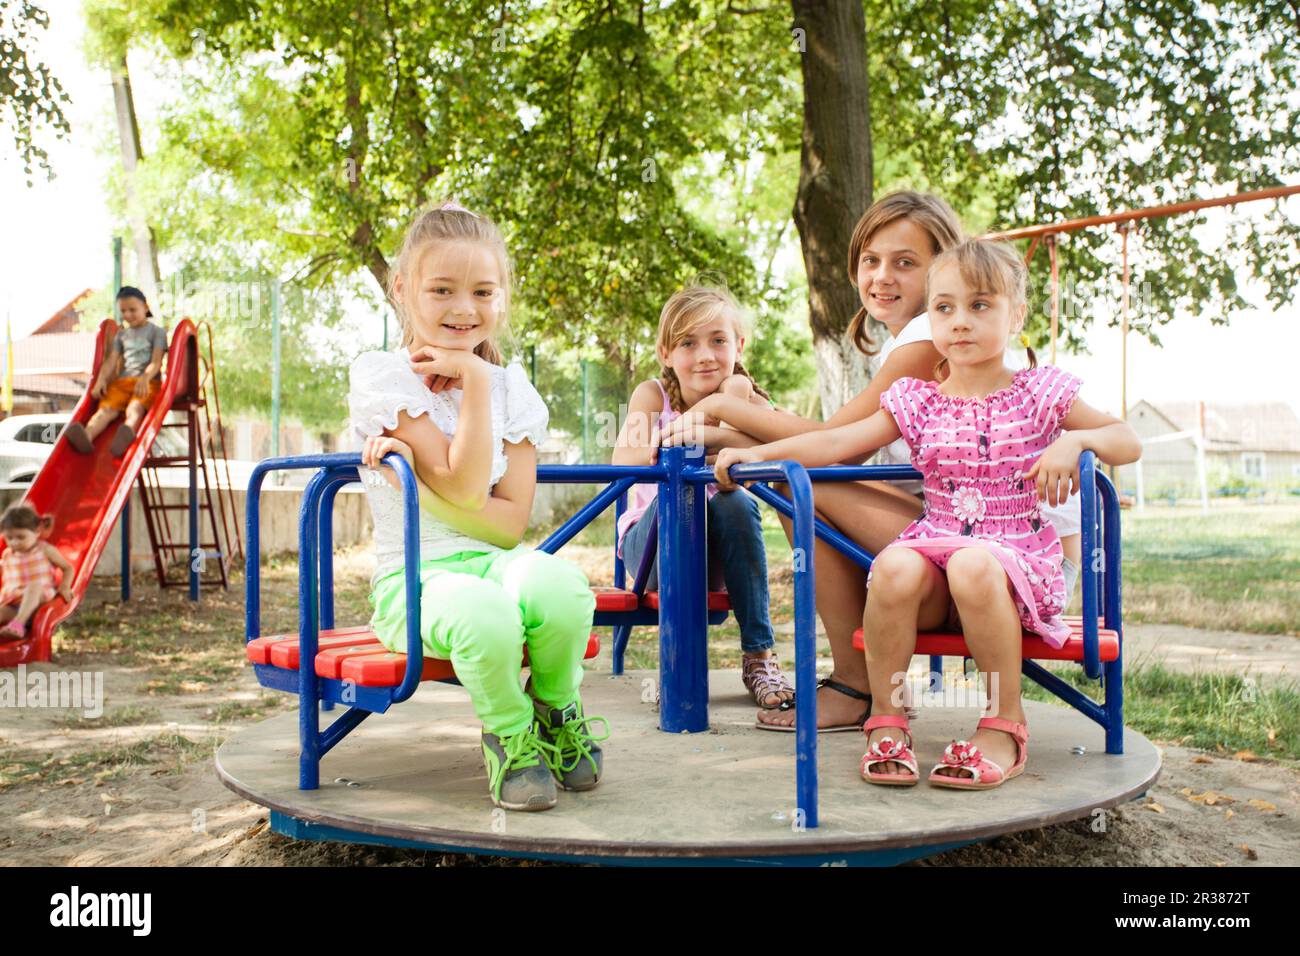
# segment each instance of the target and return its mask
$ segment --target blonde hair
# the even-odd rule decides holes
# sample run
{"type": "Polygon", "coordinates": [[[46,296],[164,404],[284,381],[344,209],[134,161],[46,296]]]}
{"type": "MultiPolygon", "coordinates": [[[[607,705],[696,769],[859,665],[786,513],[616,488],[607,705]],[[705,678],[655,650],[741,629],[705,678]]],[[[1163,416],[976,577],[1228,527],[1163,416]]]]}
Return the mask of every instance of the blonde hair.
{"type": "Polygon", "coordinates": [[[421,211],[406,231],[396,260],[388,276],[388,295],[396,311],[402,335],[402,345],[409,349],[413,343],[413,330],[407,309],[396,293],[397,278],[401,276],[406,295],[412,295],[416,284],[414,272],[422,254],[431,245],[443,242],[473,242],[486,246],[496,258],[501,277],[499,317],[491,336],[474,349],[475,354],[492,364],[503,365],[501,351],[495,339],[506,329],[509,313],[512,270],[504,240],[498,227],[487,217],[470,211],[452,202],[442,202],[421,211]]]}
{"type": "MultiPolygon", "coordinates": [[[[877,231],[899,220],[907,219],[928,233],[933,245],[932,251],[937,254],[962,242],[963,233],[960,221],[951,206],[941,198],[932,194],[904,190],[891,193],[872,204],[859,220],[851,237],[848,256],[848,272],[850,280],[857,284],[858,263],[864,248],[877,231]]],[[[874,355],[876,350],[868,332],[867,311],[863,305],[854,315],[847,329],[850,339],[859,350],[867,355],[874,355]]]]}
{"type": "MultiPolygon", "coordinates": [[[[668,354],[694,331],[723,313],[729,314],[738,338],[749,338],[750,327],[745,315],[732,295],[721,285],[694,283],[673,294],[662,307],[658,329],[657,349],[668,354]]],[[[660,381],[675,412],[684,413],[687,409],[675,371],[667,365],[661,365],[660,381]]],[[[738,356],[731,373],[748,377],[755,392],[767,400],[771,397],[754,380],[738,356]]]]}
{"type": "MultiPolygon", "coordinates": [[[[928,298],[931,279],[942,268],[955,265],[963,282],[971,289],[996,295],[1006,296],[1010,301],[1013,313],[1027,303],[1027,267],[1015,249],[1006,243],[980,239],[968,239],[941,253],[933,260],[927,273],[926,289],[928,298]]],[[[935,377],[939,380],[947,376],[947,360],[945,356],[936,366],[935,377]]],[[[1037,367],[1037,360],[1032,348],[1025,344],[1030,368],[1037,367]]]]}

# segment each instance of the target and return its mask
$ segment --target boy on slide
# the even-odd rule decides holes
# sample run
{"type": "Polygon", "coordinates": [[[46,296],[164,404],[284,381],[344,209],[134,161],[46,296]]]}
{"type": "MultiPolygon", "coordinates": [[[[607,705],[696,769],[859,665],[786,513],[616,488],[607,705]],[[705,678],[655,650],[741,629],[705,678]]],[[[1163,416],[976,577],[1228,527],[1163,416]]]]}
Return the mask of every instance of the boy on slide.
{"type": "Polygon", "coordinates": [[[165,330],[148,320],[152,315],[143,292],[134,287],[125,286],[120,289],[116,297],[125,327],[116,334],[109,354],[102,363],[100,373],[91,391],[92,396],[101,402],[86,426],[73,422],[66,431],[69,444],[79,453],[92,454],[94,440],[120,415],[125,414],[125,420],[114,436],[110,449],[113,457],[121,457],[135,440],[136,429],[160,390],[160,375],[168,341],[165,330]]]}

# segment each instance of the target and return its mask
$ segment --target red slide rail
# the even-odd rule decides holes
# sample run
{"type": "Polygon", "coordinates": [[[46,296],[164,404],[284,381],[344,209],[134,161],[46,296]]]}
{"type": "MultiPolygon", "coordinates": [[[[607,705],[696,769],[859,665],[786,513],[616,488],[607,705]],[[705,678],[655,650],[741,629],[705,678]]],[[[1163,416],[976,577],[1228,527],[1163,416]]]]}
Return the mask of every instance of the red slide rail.
{"type": "MultiPolygon", "coordinates": [[[[111,425],[96,441],[92,455],[81,455],[67,445],[66,436],[61,433],[45,465],[23,498],[40,513],[53,515],[54,525],[48,540],[58,548],[73,566],[71,604],[57,597],[39,609],[31,621],[26,640],[0,644],[0,667],[50,659],[53,629],[75,611],[87,589],[97,563],[169,411],[178,400],[196,400],[198,387],[198,345],[194,323],[185,318],[171,331],[166,370],[159,397],[142,420],[136,440],[122,459],[113,458],[109,449],[117,424],[111,425]]],[[[103,358],[117,328],[113,320],[104,320],[97,333],[92,383],[97,377],[103,358]]],[[[99,403],[86,391],[73,411],[73,421],[87,423],[99,403]]],[[[7,547],[0,538],[0,555],[7,547]]]]}

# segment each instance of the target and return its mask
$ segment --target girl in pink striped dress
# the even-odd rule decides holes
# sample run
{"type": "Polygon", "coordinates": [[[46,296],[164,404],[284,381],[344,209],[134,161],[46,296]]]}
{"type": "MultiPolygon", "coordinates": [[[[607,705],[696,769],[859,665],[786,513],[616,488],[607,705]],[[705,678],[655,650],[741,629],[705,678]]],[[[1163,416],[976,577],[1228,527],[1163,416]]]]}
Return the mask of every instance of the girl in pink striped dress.
{"type": "MultiPolygon", "coordinates": [[[[935,346],[943,357],[934,382],[904,376],[882,393],[880,411],[860,422],[754,448],[724,450],[715,465],[720,485],[730,484],[727,468],[741,461],[794,459],[808,466],[827,465],[863,454],[901,437],[908,443],[912,463],[924,476],[925,512],[876,557],[869,579],[864,624],[867,665],[873,688],[903,683],[919,631],[959,629],[988,685],[990,711],[969,741],[953,741],[928,778],[932,785],[961,789],[990,789],[1024,771],[1028,735],[1020,695],[1021,631],[1039,634],[1051,645],[1061,647],[1069,633],[1060,616],[1066,600],[1060,539],[1041,511],[1043,501],[1054,506],[1079,488],[1078,458],[1088,448],[1104,462],[1118,465],[1136,461],[1142,447],[1130,426],[1077,400],[1080,380],[1056,367],[1037,367],[1031,350],[1030,368],[1013,373],[1003,362],[1007,342],[1021,330],[1027,310],[1025,266],[1010,246],[970,239],[936,257],[928,273],[927,298],[935,346]]],[[[908,786],[920,781],[908,725],[899,694],[875,694],[864,730],[869,743],[859,774],[870,783],[908,786]]]]}
{"type": "Polygon", "coordinates": [[[0,642],[22,639],[27,636],[27,626],[31,618],[42,605],[60,595],[70,606],[74,600],[70,585],[73,573],[72,566],[56,547],[44,539],[53,527],[53,517],[40,515],[26,502],[18,502],[9,506],[0,517],[0,533],[6,545],[0,559],[0,642]],[[63,573],[60,582],[56,585],[54,574],[55,566],[63,573]]]}

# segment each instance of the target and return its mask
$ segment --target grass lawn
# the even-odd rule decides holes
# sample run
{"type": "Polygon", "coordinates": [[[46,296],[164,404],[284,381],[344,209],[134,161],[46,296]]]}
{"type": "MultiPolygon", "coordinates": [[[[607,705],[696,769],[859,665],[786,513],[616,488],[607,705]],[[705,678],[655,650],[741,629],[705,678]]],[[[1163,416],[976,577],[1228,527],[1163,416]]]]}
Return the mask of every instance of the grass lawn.
{"type": "Polygon", "coordinates": [[[1149,508],[1144,515],[1131,511],[1123,513],[1123,565],[1125,617],[1128,621],[1173,623],[1202,628],[1300,636],[1300,506],[1223,506],[1203,516],[1198,508],[1149,508]]]}
{"type": "MultiPolygon", "coordinates": [[[[1294,684],[1263,688],[1234,674],[1174,672],[1159,665],[1145,664],[1124,670],[1125,724],[1154,740],[1200,749],[1238,755],[1241,760],[1263,757],[1300,762],[1300,696],[1294,684]]],[[[1100,685],[1085,678],[1081,667],[1062,665],[1049,668],[1058,676],[1100,702],[1100,685]]],[[[1058,703],[1058,699],[1028,679],[1023,679],[1025,698],[1058,703]]]]}

